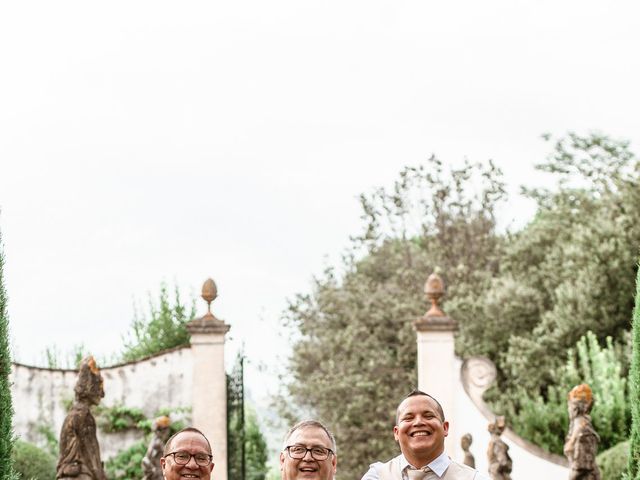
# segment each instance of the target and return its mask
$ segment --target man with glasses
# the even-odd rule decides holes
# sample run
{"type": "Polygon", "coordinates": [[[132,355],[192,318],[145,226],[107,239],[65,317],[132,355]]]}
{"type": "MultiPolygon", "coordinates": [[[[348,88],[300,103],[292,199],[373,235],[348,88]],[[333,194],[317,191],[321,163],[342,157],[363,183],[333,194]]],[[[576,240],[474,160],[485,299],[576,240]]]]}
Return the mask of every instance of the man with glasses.
{"type": "Polygon", "coordinates": [[[336,443],[334,437],[324,425],[317,421],[309,420],[295,424],[286,434],[280,456],[281,480],[332,480],[336,472],[337,459],[336,452],[336,443]]]}
{"type": "Polygon", "coordinates": [[[436,399],[427,393],[415,389],[399,404],[396,414],[396,423],[393,429],[395,440],[399,443],[401,454],[386,463],[379,462],[372,464],[361,480],[490,480],[486,476],[468,466],[452,460],[444,451],[445,438],[448,434],[449,424],[445,419],[442,407],[436,399]]]}
{"type": "Polygon", "coordinates": [[[210,480],[213,467],[211,446],[208,440],[201,431],[192,427],[188,427],[178,432],[168,439],[165,445],[163,455],[160,462],[165,480],[179,480],[183,478],[198,478],[202,480],[210,480]]]}

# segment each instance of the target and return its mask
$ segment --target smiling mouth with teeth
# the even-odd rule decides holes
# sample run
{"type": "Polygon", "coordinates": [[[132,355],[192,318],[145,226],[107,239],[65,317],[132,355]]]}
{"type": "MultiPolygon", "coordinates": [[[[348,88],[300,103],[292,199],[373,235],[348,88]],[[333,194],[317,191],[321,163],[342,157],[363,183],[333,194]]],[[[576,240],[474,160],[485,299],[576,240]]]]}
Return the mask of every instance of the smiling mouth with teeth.
{"type": "Polygon", "coordinates": [[[431,432],[423,431],[419,431],[411,434],[412,437],[421,436],[430,436],[431,434],[431,432]]]}

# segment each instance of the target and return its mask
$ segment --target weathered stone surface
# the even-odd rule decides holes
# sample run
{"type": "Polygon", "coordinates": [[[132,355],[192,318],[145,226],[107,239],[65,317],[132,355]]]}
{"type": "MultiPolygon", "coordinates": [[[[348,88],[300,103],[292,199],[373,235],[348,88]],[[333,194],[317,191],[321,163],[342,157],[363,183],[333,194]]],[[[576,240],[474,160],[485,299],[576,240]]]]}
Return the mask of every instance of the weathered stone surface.
{"type": "Polygon", "coordinates": [[[572,389],[568,397],[568,407],[570,423],[569,430],[564,447],[564,452],[570,463],[570,480],[601,480],[599,468],[596,463],[596,459],[599,437],[592,424],[589,414],[593,405],[593,398],[591,388],[586,384],[581,384],[572,389]]]}
{"type": "Polygon", "coordinates": [[[163,475],[160,463],[160,459],[163,455],[163,449],[165,444],[169,437],[170,429],[170,419],[166,416],[161,416],[154,420],[152,429],[153,435],[148,447],[146,454],[142,461],[142,467],[144,475],[144,480],[163,480],[163,475]]]}
{"type": "Polygon", "coordinates": [[[470,451],[470,446],[473,440],[471,433],[465,433],[461,438],[461,447],[464,453],[463,463],[475,469],[475,459],[473,455],[470,451]]]}
{"type": "Polygon", "coordinates": [[[512,460],[508,453],[509,447],[500,437],[506,426],[504,417],[498,416],[494,422],[489,424],[488,429],[491,436],[489,443],[487,452],[489,467],[489,471],[490,475],[493,480],[511,480],[512,464],[512,460]]]}
{"type": "Polygon", "coordinates": [[[90,410],[90,406],[97,405],[104,396],[103,381],[93,357],[89,356],[82,361],[75,389],[75,401],[62,426],[60,437],[60,456],[58,461],[56,478],[64,480],[70,479],[83,480],[107,480],[100,457],[100,450],[96,434],[96,425],[95,420],[90,410]]]}

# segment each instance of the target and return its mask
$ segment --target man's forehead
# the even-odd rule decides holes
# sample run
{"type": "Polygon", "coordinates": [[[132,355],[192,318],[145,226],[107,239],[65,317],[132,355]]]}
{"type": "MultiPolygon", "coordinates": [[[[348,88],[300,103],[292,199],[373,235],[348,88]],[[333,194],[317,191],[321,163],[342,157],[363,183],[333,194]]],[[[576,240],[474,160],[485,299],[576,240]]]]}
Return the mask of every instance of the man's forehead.
{"type": "Polygon", "coordinates": [[[289,444],[297,444],[320,445],[330,447],[331,442],[324,430],[318,427],[312,426],[303,427],[296,430],[292,433],[289,439],[289,444]]]}
{"type": "Polygon", "coordinates": [[[201,446],[204,450],[208,452],[209,448],[206,440],[203,435],[196,432],[190,431],[186,431],[184,432],[180,432],[172,441],[170,446],[173,451],[178,449],[185,448],[188,446],[201,446]]]}
{"type": "Polygon", "coordinates": [[[421,411],[431,411],[437,413],[438,409],[436,402],[431,397],[424,395],[414,395],[403,400],[400,404],[398,408],[398,414],[402,415],[406,413],[413,413],[421,411]]]}

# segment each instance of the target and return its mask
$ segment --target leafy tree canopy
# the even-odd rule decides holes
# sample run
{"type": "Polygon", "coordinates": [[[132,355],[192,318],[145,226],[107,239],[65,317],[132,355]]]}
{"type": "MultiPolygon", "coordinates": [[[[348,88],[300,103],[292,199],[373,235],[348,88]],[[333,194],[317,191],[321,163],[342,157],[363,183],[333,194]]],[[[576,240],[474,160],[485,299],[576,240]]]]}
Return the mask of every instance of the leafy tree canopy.
{"type": "MultiPolygon", "coordinates": [[[[556,374],[567,361],[567,352],[590,329],[601,346],[610,335],[616,344],[627,342],[636,264],[640,243],[640,165],[626,144],[598,134],[582,136],[571,134],[560,139],[544,138],[551,143],[551,154],[539,167],[557,181],[552,189],[523,188],[523,192],[538,203],[535,217],[518,232],[499,233],[496,227],[496,214],[506,198],[502,174],[491,162],[448,169],[434,156],[423,166],[404,169],[390,189],[381,188],[360,197],[364,230],[354,238],[339,269],[329,268],[313,282],[310,293],[297,295],[285,316],[285,324],[293,328],[293,352],[288,366],[292,378],[285,391],[294,404],[310,410],[334,429],[338,439],[349,443],[351,455],[341,458],[341,471],[346,476],[359,476],[371,460],[390,457],[396,452],[390,434],[396,402],[415,385],[415,335],[410,322],[426,308],[421,292],[426,276],[438,268],[448,286],[446,312],[461,324],[455,345],[459,356],[486,355],[497,364],[500,395],[512,399],[514,412],[519,412],[517,389],[523,387],[548,401],[550,387],[561,382],[556,374]]],[[[627,355],[620,356],[625,372],[628,365],[627,355]]]]}

